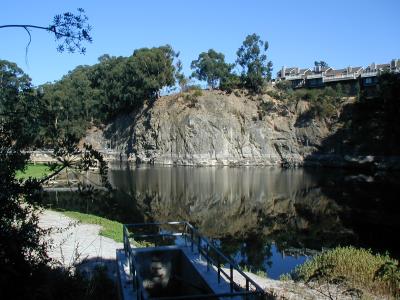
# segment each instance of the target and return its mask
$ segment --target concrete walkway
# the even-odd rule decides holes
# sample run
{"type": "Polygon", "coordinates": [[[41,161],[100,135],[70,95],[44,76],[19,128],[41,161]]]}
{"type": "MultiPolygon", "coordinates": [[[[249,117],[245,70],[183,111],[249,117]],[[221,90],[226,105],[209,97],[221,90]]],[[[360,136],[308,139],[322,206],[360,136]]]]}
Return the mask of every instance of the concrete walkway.
{"type": "Polygon", "coordinates": [[[79,269],[83,272],[91,273],[95,265],[105,265],[114,277],[116,270],[115,264],[116,254],[116,249],[124,248],[122,243],[118,243],[111,239],[99,235],[101,227],[99,225],[87,224],[83,224],[58,212],[46,210],[39,216],[39,223],[40,227],[51,230],[50,236],[46,238],[51,239],[51,247],[48,252],[50,257],[66,268],[73,268],[79,264],[79,269]]]}

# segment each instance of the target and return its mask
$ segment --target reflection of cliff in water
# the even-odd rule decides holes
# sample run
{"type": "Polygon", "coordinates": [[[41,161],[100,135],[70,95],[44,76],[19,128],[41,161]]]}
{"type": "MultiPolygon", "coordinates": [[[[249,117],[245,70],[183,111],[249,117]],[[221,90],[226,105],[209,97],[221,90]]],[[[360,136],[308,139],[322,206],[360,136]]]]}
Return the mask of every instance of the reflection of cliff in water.
{"type": "Polygon", "coordinates": [[[148,215],[155,221],[188,220],[197,226],[209,237],[234,240],[253,239],[275,241],[281,247],[305,247],[317,249],[357,241],[356,237],[350,226],[344,226],[341,216],[344,210],[333,199],[324,195],[318,181],[311,173],[303,169],[286,170],[277,168],[227,168],[150,167],[146,168],[135,168],[129,172],[122,170],[111,171],[111,183],[120,190],[127,191],[138,203],[146,206],[148,215]]]}
{"type": "Polygon", "coordinates": [[[280,250],[292,248],[305,248],[316,249],[351,244],[383,251],[387,250],[399,258],[399,248],[395,244],[395,237],[400,227],[397,199],[400,190],[398,174],[356,175],[343,171],[324,169],[315,170],[244,167],[240,168],[219,167],[214,168],[176,167],[137,167],[139,168],[110,170],[110,181],[117,190],[111,198],[95,196],[82,201],[75,196],[69,201],[60,200],[62,196],[58,195],[59,201],[57,206],[93,213],[128,223],[148,221],[160,221],[187,220],[193,223],[206,235],[220,240],[227,253],[234,253],[239,247],[247,247],[246,252],[251,251],[259,253],[270,251],[262,247],[274,241],[280,250]]]}

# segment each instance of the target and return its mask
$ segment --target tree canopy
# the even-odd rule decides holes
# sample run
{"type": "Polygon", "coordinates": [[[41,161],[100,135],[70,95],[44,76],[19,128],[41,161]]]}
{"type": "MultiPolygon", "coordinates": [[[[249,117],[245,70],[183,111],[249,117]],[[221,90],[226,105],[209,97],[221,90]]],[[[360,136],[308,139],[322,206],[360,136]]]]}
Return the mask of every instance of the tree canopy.
{"type": "MultiPolygon", "coordinates": [[[[14,63],[0,59],[0,230],[0,296],[5,299],[66,299],[84,297],[91,300],[93,293],[92,287],[82,288],[82,278],[72,274],[63,268],[57,268],[47,254],[48,243],[44,237],[49,231],[39,227],[38,209],[41,203],[41,193],[42,184],[66,168],[71,168],[79,172],[88,171],[90,167],[98,167],[102,182],[107,188],[107,166],[100,153],[87,144],[80,149],[76,147],[78,139],[68,133],[63,137],[54,133],[54,154],[60,163],[50,166],[51,175],[40,179],[29,178],[25,180],[16,178],[16,173],[25,169],[29,158],[27,151],[42,143],[42,137],[48,134],[40,132],[47,116],[52,122],[55,118],[55,128],[59,129],[64,126],[57,126],[58,119],[67,121],[76,117],[69,114],[76,111],[69,109],[68,96],[71,100],[86,103],[89,89],[84,68],[77,68],[71,78],[66,76],[64,86],[53,87],[53,94],[59,93],[56,98],[45,98],[44,90],[51,89],[52,85],[36,89],[32,86],[30,78],[14,63]]],[[[53,25],[48,27],[29,25],[5,25],[0,28],[13,27],[22,27],[30,34],[28,27],[49,30],[55,34],[56,39],[63,38],[61,45],[67,45],[66,51],[72,52],[77,49],[84,53],[81,41],[91,39],[83,25],[88,17],[68,13],[55,17],[53,25]]],[[[58,51],[65,51],[60,46],[58,51]]],[[[84,10],[78,10],[82,15],[84,10]]]]}
{"type": "Polygon", "coordinates": [[[43,145],[52,146],[57,138],[71,136],[78,138],[82,137],[89,126],[98,123],[105,123],[120,113],[130,111],[141,108],[146,101],[150,104],[158,98],[162,89],[174,86],[176,71],[174,61],[176,54],[169,45],[159,47],[136,49],[130,57],[116,57],[105,54],[99,58],[99,63],[92,66],[79,66],[70,72],[57,82],[44,84],[37,89],[37,101],[41,108],[38,118],[40,122],[38,136],[43,145]]]}
{"type": "Polygon", "coordinates": [[[267,41],[262,41],[258,35],[255,33],[246,37],[242,45],[237,52],[237,58],[236,62],[242,69],[241,77],[244,86],[250,90],[254,92],[260,92],[263,85],[265,78],[268,82],[271,78],[272,66],[272,62],[267,60],[266,52],[269,46],[267,41]]]}
{"type": "MultiPolygon", "coordinates": [[[[69,274],[62,275],[63,270],[50,268],[51,259],[47,256],[48,244],[43,238],[47,231],[40,228],[38,224],[38,207],[41,201],[41,187],[44,182],[62,170],[68,167],[82,171],[98,165],[101,177],[106,186],[106,173],[107,167],[100,154],[89,146],[85,145],[83,149],[78,149],[76,145],[78,140],[74,137],[68,136],[64,137],[56,136],[54,146],[56,156],[61,164],[56,164],[50,167],[52,174],[42,179],[36,179],[18,180],[15,175],[17,171],[21,171],[26,167],[29,157],[26,151],[32,149],[40,140],[41,119],[50,111],[43,103],[40,95],[32,86],[30,78],[15,64],[0,59],[0,206],[0,286],[1,296],[5,298],[26,299],[53,299],[48,282],[49,278],[56,273],[64,280],[73,280],[69,274]],[[74,155],[74,161],[66,159],[70,155],[74,155]],[[42,295],[45,290],[47,295],[42,295]]],[[[77,90],[77,96],[80,92],[78,86],[74,85],[77,90]]],[[[54,108],[53,113],[58,109],[54,108]]]]}
{"type": "Polygon", "coordinates": [[[211,89],[215,89],[221,81],[228,76],[232,68],[232,66],[226,63],[224,54],[217,52],[213,49],[210,49],[206,52],[201,52],[197,60],[192,60],[191,67],[194,71],[191,76],[201,80],[205,80],[211,89]]]}
{"type": "Polygon", "coordinates": [[[315,67],[329,67],[328,63],[324,61],[320,60],[322,61],[315,61],[314,63],[315,67]]]}
{"type": "Polygon", "coordinates": [[[15,294],[16,299],[24,289],[26,291],[24,286],[34,269],[48,261],[44,243],[39,239],[43,232],[37,225],[37,219],[34,214],[35,208],[31,205],[37,198],[38,186],[32,180],[23,185],[15,179],[15,172],[24,168],[29,156],[21,152],[34,142],[32,137],[36,127],[32,113],[34,103],[32,102],[33,92],[30,79],[16,64],[1,60],[0,66],[0,190],[0,267],[2,274],[0,281],[0,289],[4,297],[14,282],[19,282],[21,287],[15,294]]]}
{"type": "Polygon", "coordinates": [[[3,125],[13,129],[9,133],[11,138],[17,142],[36,136],[35,127],[30,125],[30,119],[37,117],[38,109],[38,105],[35,91],[32,86],[30,77],[27,75],[14,63],[3,60],[0,60],[0,119],[3,125]]]}

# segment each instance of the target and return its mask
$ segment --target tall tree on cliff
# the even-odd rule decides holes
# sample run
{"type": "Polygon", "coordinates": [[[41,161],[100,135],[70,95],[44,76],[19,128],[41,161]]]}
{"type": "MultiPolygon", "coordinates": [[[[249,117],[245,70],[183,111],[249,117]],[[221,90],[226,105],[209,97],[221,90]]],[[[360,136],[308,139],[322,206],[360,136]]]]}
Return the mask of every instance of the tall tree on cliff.
{"type": "Polygon", "coordinates": [[[213,49],[209,49],[208,52],[201,52],[197,60],[192,61],[191,67],[194,71],[191,76],[201,80],[206,81],[208,85],[211,89],[215,89],[222,80],[228,76],[232,68],[232,66],[226,63],[224,54],[217,52],[213,49]]]}
{"type": "Polygon", "coordinates": [[[99,63],[89,69],[88,76],[91,81],[91,86],[100,95],[97,97],[101,102],[102,111],[106,114],[106,118],[113,118],[119,113],[133,110],[142,107],[145,101],[151,103],[159,97],[160,93],[163,88],[171,87],[175,85],[176,68],[173,63],[177,53],[168,45],[157,47],[136,49],[130,57],[112,57],[108,55],[104,55],[99,58],[99,63]]]}
{"type": "Polygon", "coordinates": [[[175,83],[175,74],[176,70],[173,62],[176,54],[170,45],[166,45],[164,46],[138,49],[134,51],[133,55],[128,58],[125,70],[125,78],[130,79],[125,85],[125,91],[133,92],[130,88],[135,88],[134,95],[136,102],[132,105],[138,107],[143,104],[144,100],[148,100],[152,101],[157,99],[160,95],[161,90],[166,87],[172,87],[175,83]]]}
{"type": "Polygon", "coordinates": [[[175,66],[176,70],[175,76],[178,84],[180,88],[180,92],[182,92],[186,91],[189,81],[189,80],[185,75],[183,72],[183,65],[181,60],[179,59],[178,59],[175,66]]]}
{"type": "Polygon", "coordinates": [[[242,45],[237,52],[237,58],[236,63],[241,66],[242,70],[241,77],[243,86],[253,92],[257,93],[261,92],[263,86],[264,80],[270,81],[272,72],[272,62],[267,60],[266,52],[269,46],[268,41],[262,41],[258,35],[255,33],[246,37],[242,45]]]}

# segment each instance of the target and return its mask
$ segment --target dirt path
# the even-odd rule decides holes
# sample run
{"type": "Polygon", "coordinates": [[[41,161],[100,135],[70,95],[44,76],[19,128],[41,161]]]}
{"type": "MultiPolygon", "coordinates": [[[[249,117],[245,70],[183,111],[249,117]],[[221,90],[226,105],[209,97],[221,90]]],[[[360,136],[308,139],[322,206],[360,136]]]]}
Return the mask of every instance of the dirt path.
{"type": "Polygon", "coordinates": [[[48,238],[52,240],[52,245],[48,252],[50,257],[57,261],[65,267],[73,267],[81,263],[79,269],[84,272],[90,272],[97,265],[106,265],[109,271],[113,273],[115,268],[116,250],[123,248],[122,243],[118,243],[111,239],[99,235],[100,226],[91,224],[83,224],[66,216],[61,213],[53,211],[45,210],[40,216],[39,223],[42,228],[52,228],[50,236],[48,238]]]}

